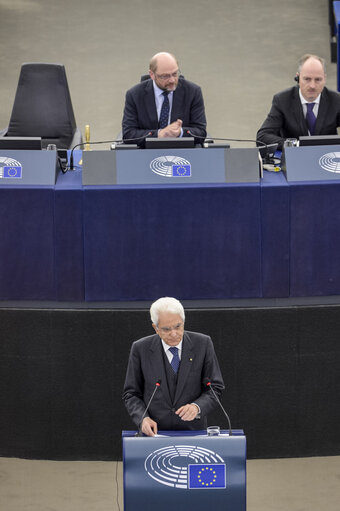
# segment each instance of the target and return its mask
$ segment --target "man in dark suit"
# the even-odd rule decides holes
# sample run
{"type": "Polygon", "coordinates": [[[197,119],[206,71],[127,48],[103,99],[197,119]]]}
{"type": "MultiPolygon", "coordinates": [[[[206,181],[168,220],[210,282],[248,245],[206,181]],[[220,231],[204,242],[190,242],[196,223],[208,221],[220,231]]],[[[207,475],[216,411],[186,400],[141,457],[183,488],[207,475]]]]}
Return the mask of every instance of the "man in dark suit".
{"type": "Polygon", "coordinates": [[[273,144],[278,143],[280,150],[286,138],[297,138],[309,135],[337,135],[337,129],[340,125],[340,93],[325,88],[326,76],[324,59],[314,55],[307,54],[300,59],[295,79],[299,85],[283,91],[274,96],[271,109],[266,119],[257,133],[257,141],[267,144],[273,144]]]}
{"type": "Polygon", "coordinates": [[[123,398],[127,409],[132,419],[145,435],[152,436],[156,434],[158,430],[190,430],[206,428],[206,415],[216,407],[216,401],[212,393],[204,383],[205,378],[209,379],[218,397],[224,389],[224,384],[212,342],[209,336],[184,330],[185,313],[182,304],[174,298],[164,297],[153,303],[150,309],[151,318],[156,334],[135,341],[132,346],[124,385],[123,398]],[[143,418],[149,401],[157,384],[157,389],[146,416],[143,418]]]}
{"type": "Polygon", "coordinates": [[[127,91],[122,124],[123,138],[126,143],[137,143],[142,146],[146,137],[181,137],[196,136],[196,143],[202,142],[206,135],[206,121],[203,97],[199,86],[180,77],[178,64],[176,58],[169,53],[161,52],[152,57],[149,66],[150,79],[144,80],[127,91]]]}

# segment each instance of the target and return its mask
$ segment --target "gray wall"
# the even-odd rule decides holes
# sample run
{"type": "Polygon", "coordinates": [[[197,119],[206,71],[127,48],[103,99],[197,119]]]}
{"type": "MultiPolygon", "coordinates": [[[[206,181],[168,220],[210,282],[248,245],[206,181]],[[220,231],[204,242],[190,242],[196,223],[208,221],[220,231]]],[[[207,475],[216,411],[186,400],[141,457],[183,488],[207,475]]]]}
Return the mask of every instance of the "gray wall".
{"type": "MultiPolygon", "coordinates": [[[[269,109],[273,93],[293,84],[297,58],[307,52],[317,53],[330,61],[328,14],[328,4],[319,0],[287,0],[283,2],[272,2],[264,0],[175,0],[168,2],[161,0],[97,0],[93,2],[74,0],[0,0],[0,129],[6,127],[9,120],[21,64],[29,61],[60,62],[65,64],[78,126],[84,131],[85,124],[91,124],[91,140],[105,140],[116,136],[120,129],[125,91],[137,82],[140,75],[147,70],[149,58],[158,51],[165,50],[175,53],[179,60],[182,72],[188,78],[202,86],[205,99],[209,133],[216,137],[253,138],[269,109]]],[[[335,88],[336,65],[331,63],[328,68],[329,86],[335,88]]]]}

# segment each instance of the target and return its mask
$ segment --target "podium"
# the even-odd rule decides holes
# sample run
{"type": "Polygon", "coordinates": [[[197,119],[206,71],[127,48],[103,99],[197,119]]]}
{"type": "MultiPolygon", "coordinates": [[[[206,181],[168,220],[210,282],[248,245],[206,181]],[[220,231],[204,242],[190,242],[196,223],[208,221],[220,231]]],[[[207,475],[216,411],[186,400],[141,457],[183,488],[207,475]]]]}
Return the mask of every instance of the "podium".
{"type": "Polygon", "coordinates": [[[123,431],[124,511],[149,511],[155,509],[170,511],[206,510],[221,511],[246,511],[246,439],[242,430],[234,430],[231,437],[227,431],[222,431],[220,436],[207,436],[206,431],[182,431],[160,432],[158,437],[134,437],[135,432],[123,431]]]}

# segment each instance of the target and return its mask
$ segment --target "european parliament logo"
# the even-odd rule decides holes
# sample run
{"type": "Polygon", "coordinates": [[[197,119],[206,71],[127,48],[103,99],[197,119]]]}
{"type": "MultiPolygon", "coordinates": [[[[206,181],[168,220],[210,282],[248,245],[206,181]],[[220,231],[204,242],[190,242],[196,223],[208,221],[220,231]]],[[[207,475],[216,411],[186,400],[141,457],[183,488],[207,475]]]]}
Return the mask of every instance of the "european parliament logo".
{"type": "Polygon", "coordinates": [[[319,166],[320,164],[321,168],[329,172],[336,173],[340,173],[340,152],[330,152],[332,153],[327,153],[320,157],[319,162],[319,166]]]}
{"type": "Polygon", "coordinates": [[[16,160],[6,157],[0,157],[0,178],[6,179],[10,179],[14,178],[17,179],[21,179],[22,177],[22,167],[21,163],[16,160]]]}
{"type": "Polygon", "coordinates": [[[196,464],[194,465],[189,465],[189,489],[195,489],[199,488],[201,489],[222,488],[226,488],[226,464],[196,464]]]}
{"type": "Polygon", "coordinates": [[[169,156],[161,156],[156,158],[150,162],[150,167],[153,172],[158,175],[163,177],[172,178],[184,178],[191,177],[191,165],[189,161],[183,158],[175,156],[167,155],[169,156]]]}
{"type": "Polygon", "coordinates": [[[222,457],[214,451],[196,445],[168,445],[150,453],[145,460],[144,464],[144,468],[149,477],[153,479],[157,483],[178,489],[217,489],[226,488],[226,465],[222,457]]]}

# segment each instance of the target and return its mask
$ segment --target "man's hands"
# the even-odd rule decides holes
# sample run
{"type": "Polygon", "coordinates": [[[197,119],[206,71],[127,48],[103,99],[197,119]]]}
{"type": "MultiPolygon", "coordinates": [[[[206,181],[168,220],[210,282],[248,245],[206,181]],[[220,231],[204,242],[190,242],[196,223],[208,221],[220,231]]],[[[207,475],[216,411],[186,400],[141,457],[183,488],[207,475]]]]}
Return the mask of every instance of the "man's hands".
{"type": "Polygon", "coordinates": [[[190,421],[194,420],[199,412],[199,411],[198,407],[194,404],[186,404],[178,409],[175,413],[183,420],[186,421],[190,421]]]}
{"type": "Polygon", "coordinates": [[[164,128],[159,130],[158,134],[158,138],[175,137],[179,137],[181,133],[182,125],[182,120],[178,119],[164,128]]]}
{"type": "MultiPolygon", "coordinates": [[[[198,406],[194,404],[187,404],[180,407],[175,413],[184,421],[190,421],[194,420],[199,412],[198,406]]],[[[141,431],[147,436],[153,436],[157,434],[158,430],[157,423],[149,417],[145,417],[142,422],[141,431]]]]}
{"type": "Polygon", "coordinates": [[[152,436],[156,435],[158,430],[157,427],[157,423],[154,421],[149,417],[146,417],[143,419],[141,431],[147,436],[152,436]]]}

